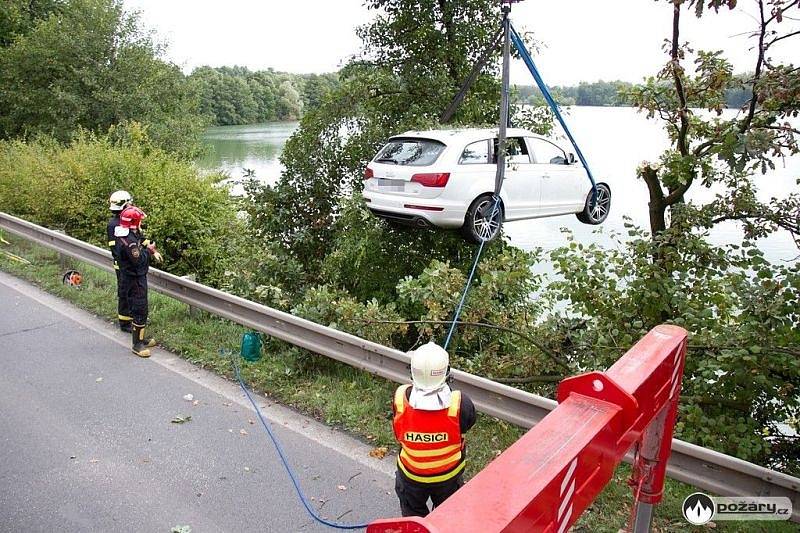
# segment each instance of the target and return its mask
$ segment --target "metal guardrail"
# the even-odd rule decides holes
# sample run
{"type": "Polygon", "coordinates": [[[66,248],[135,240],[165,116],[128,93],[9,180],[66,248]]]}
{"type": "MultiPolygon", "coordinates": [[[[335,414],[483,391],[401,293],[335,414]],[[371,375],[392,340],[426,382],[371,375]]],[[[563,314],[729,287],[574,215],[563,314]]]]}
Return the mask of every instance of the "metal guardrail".
{"type": "MultiPolygon", "coordinates": [[[[406,383],[409,377],[409,358],[402,352],[265,306],[156,269],[150,268],[149,285],[156,290],[180,301],[298,346],[396,382],[406,383]]],[[[793,521],[800,522],[800,479],[673,438],[672,452],[667,469],[667,476],[713,493],[726,496],[786,496],[793,502],[793,521]]],[[[532,427],[557,405],[554,401],[464,372],[452,370],[456,386],[470,396],[479,410],[487,414],[526,428],[532,427]]],[[[112,271],[110,252],[76,239],[0,212],[0,228],[40,245],[51,248],[65,255],[108,271],[112,271]]]]}

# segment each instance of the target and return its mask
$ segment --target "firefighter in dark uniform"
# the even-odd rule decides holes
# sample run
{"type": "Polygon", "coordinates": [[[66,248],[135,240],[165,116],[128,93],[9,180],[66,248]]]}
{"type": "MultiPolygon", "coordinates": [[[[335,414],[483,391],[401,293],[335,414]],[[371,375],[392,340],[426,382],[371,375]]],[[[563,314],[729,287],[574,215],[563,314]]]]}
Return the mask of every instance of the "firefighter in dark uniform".
{"type": "Polygon", "coordinates": [[[115,231],[115,246],[120,268],[120,283],[123,295],[127,300],[132,318],[132,352],[141,357],[150,357],[150,348],[156,344],[154,339],[145,337],[145,331],[148,315],[148,298],[147,275],[151,258],[159,259],[160,257],[153,244],[143,238],[141,231],[141,223],[146,215],[142,210],[134,206],[129,206],[120,213],[120,224],[115,231]]]}
{"type": "Polygon", "coordinates": [[[395,488],[403,516],[425,516],[430,512],[427,503],[429,498],[434,508],[442,503],[463,485],[463,472],[465,465],[465,445],[464,434],[474,425],[476,418],[475,409],[471,400],[460,391],[450,389],[447,383],[449,371],[449,357],[444,349],[431,342],[411,352],[411,364],[412,384],[400,386],[395,393],[393,405],[393,431],[401,449],[398,458],[395,488]]]}
{"type": "Polygon", "coordinates": [[[121,212],[133,202],[132,196],[127,191],[119,190],[111,194],[109,201],[112,216],[108,222],[107,227],[107,241],[112,254],[117,283],[118,316],[119,326],[122,331],[130,333],[132,330],[131,326],[132,318],[130,310],[126,299],[122,292],[122,287],[120,282],[119,261],[116,252],[116,244],[115,229],[120,223],[119,217],[121,212]]]}

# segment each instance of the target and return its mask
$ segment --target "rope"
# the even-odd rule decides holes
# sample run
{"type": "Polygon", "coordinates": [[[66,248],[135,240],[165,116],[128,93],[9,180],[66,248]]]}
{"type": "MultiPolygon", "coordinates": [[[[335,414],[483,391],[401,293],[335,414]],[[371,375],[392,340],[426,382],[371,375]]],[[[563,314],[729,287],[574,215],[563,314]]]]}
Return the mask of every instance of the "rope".
{"type": "MultiPolygon", "coordinates": [[[[326,526],[338,529],[348,530],[361,529],[366,528],[369,524],[341,524],[327,520],[316,514],[303,492],[296,475],[290,465],[279,441],[267,423],[256,403],[253,399],[241,376],[240,369],[234,354],[231,352],[229,353],[236,377],[242,389],[255,410],[262,425],[277,450],[284,467],[292,482],[296,492],[306,510],[314,520],[326,526]]],[[[220,348],[220,354],[224,356],[224,350],[220,348]]]]}
{"type": "MultiPolygon", "coordinates": [[[[480,245],[475,255],[474,261],[471,270],[464,287],[458,306],[457,306],[445,341],[443,345],[444,350],[447,350],[449,344],[458,322],[464,304],[478,265],[483,249],[488,241],[482,238],[480,245]]],[[[495,200],[489,220],[493,220],[499,207],[499,203],[500,199],[499,195],[495,195],[495,200]]]]}
{"type": "Polygon", "coordinates": [[[579,159],[583,165],[586,171],[592,186],[593,194],[592,203],[596,202],[597,190],[596,183],[589,166],[584,156],[567,125],[560,111],[558,106],[533,61],[516,29],[511,24],[510,28],[511,32],[510,37],[514,45],[538,86],[544,98],[553,112],[573,146],[579,159]]]}

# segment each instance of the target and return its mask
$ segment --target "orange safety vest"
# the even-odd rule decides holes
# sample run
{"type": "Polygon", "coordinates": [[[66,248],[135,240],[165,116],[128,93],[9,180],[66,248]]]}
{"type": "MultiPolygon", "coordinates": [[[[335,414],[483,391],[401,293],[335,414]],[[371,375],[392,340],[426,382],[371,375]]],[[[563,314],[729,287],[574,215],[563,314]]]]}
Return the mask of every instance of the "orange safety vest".
{"type": "Polygon", "coordinates": [[[460,417],[461,395],[460,391],[452,391],[450,408],[433,411],[414,409],[409,403],[405,393],[412,385],[404,385],[397,388],[394,399],[394,411],[393,428],[395,436],[401,446],[401,451],[398,457],[398,467],[409,479],[424,483],[435,483],[451,479],[460,473],[465,467],[465,461],[463,457],[464,446],[460,426],[460,417]]]}

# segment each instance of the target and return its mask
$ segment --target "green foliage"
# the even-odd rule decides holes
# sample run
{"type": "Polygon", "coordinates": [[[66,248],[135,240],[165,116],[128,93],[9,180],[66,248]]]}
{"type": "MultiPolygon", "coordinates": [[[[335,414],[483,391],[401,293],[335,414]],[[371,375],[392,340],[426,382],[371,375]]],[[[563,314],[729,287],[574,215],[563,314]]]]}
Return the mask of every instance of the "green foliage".
{"type": "Polygon", "coordinates": [[[387,324],[375,321],[399,321],[403,319],[397,312],[393,303],[382,305],[376,299],[369,300],[363,303],[357,300],[344,291],[333,289],[327,285],[308,290],[299,304],[293,308],[292,313],[316,322],[336,329],[345,330],[364,338],[385,345],[394,345],[398,343],[403,335],[408,329],[407,325],[387,324]]]}
{"type": "Polygon", "coordinates": [[[586,246],[570,239],[570,245],[552,252],[553,263],[562,280],[551,284],[552,298],[568,302],[567,310],[550,318],[550,326],[563,332],[562,354],[582,366],[607,367],[651,328],[665,321],[684,327],[691,332],[681,403],[681,417],[676,429],[678,437],[748,460],[780,467],[796,473],[799,456],[791,438],[778,428],[780,423],[796,420],[800,411],[800,328],[800,270],[797,265],[780,267],[768,263],[752,241],[720,248],[708,244],[702,234],[678,234],[673,228],[658,238],[672,240],[667,253],[658,263],[650,260],[654,244],[642,230],[628,224],[630,241],[618,241],[618,248],[604,249],[595,244],[586,246]]]}
{"type": "Polygon", "coordinates": [[[83,133],[65,148],[50,138],[41,138],[35,141],[0,141],[0,210],[22,217],[32,222],[63,231],[76,238],[106,247],[105,227],[110,214],[107,201],[111,192],[118,189],[129,190],[138,204],[148,213],[146,234],[155,240],[166,261],[165,268],[178,275],[195,274],[202,280],[214,280],[221,276],[227,263],[229,240],[239,230],[233,202],[226,188],[216,185],[221,176],[198,177],[192,164],[179,160],[151,144],[141,126],[131,123],[124,136],[117,127],[113,132],[128,140],[117,142],[83,133]]]}
{"type": "Polygon", "coordinates": [[[151,35],[141,29],[137,17],[124,12],[122,2],[117,0],[72,0],[58,4],[57,12],[43,8],[37,12],[40,18],[31,18],[30,27],[24,33],[12,32],[13,39],[7,47],[0,49],[0,138],[49,134],[64,142],[68,141],[81,129],[104,132],[113,125],[130,120],[137,121],[148,126],[151,139],[159,146],[189,156],[196,154],[198,137],[203,125],[199,119],[196,99],[177,66],[161,61],[162,47],[153,41],[151,35]]]}
{"type": "Polygon", "coordinates": [[[397,280],[419,274],[420,270],[433,259],[443,261],[452,260],[464,263],[472,258],[472,248],[464,243],[462,238],[454,233],[446,233],[395,226],[378,219],[368,212],[359,196],[346,200],[341,215],[335,223],[330,251],[322,262],[321,279],[326,282],[345,289],[360,300],[376,298],[382,302],[395,301],[397,280]]]}
{"type": "MultiPolygon", "coordinates": [[[[489,249],[480,264],[459,321],[472,324],[489,324],[494,328],[484,328],[472,325],[459,326],[449,345],[453,366],[481,375],[501,378],[511,378],[559,374],[564,368],[556,368],[546,352],[518,332],[529,332],[541,317],[543,309],[539,301],[530,296],[540,288],[541,278],[531,272],[531,268],[539,259],[539,253],[530,253],[505,245],[498,245],[489,249]]],[[[466,279],[463,266],[471,265],[472,257],[468,257],[461,269],[447,262],[435,259],[416,277],[409,276],[399,282],[397,288],[399,307],[410,319],[422,322],[415,327],[418,334],[417,342],[422,339],[436,339],[441,345],[447,336],[454,311],[461,297],[466,279]]]]}
{"type": "Polygon", "coordinates": [[[63,6],[65,0],[5,0],[3,8],[0,12],[0,47],[8,47],[17,37],[25,35],[31,31],[38,21],[46,18],[52,13],[58,13],[63,6]]]}
{"type": "Polygon", "coordinates": [[[244,67],[199,67],[192,72],[190,79],[199,96],[202,113],[215,125],[238,125],[280,120],[295,120],[301,118],[304,108],[315,108],[321,105],[329,93],[338,86],[337,74],[309,75],[300,75],[276,72],[272,70],[253,72],[244,67]]]}

